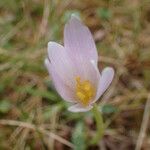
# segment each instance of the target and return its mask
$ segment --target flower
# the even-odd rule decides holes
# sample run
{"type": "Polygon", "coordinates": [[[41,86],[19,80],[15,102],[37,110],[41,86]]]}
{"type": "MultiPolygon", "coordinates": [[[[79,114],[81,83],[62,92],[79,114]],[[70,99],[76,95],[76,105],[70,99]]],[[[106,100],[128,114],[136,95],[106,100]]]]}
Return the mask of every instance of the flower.
{"type": "Polygon", "coordinates": [[[112,81],[114,74],[113,68],[109,67],[104,68],[100,74],[98,67],[98,56],[94,40],[89,30],[86,26],[82,24],[80,20],[73,15],[65,26],[64,33],[64,46],[54,42],[48,42],[48,58],[45,59],[45,64],[51,77],[55,87],[58,92],[63,99],[73,104],[73,105],[68,108],[69,111],[76,112],[83,112],[88,111],[92,109],[93,105],[105,91],[108,87],[112,81]]]}

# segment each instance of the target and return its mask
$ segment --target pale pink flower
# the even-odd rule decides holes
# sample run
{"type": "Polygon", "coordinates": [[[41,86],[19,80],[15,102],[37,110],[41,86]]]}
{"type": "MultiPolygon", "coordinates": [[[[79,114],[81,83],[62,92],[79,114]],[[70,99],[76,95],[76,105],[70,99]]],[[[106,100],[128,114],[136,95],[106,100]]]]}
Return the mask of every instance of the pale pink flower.
{"type": "Polygon", "coordinates": [[[112,81],[114,74],[113,68],[109,67],[104,68],[101,73],[99,72],[97,64],[98,64],[98,56],[94,40],[88,28],[80,22],[80,20],[73,15],[65,26],[64,33],[64,46],[54,42],[48,42],[48,57],[45,61],[45,64],[50,74],[55,87],[57,91],[64,100],[73,104],[67,110],[74,112],[83,112],[88,111],[92,109],[93,105],[102,95],[108,87],[112,81]]]}

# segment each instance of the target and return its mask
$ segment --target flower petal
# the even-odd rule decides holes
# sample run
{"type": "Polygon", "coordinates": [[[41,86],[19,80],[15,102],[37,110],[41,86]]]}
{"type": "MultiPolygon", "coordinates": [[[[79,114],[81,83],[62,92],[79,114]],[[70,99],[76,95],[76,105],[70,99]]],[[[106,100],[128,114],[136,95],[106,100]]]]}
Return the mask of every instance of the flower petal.
{"type": "Polygon", "coordinates": [[[97,89],[98,83],[100,76],[100,74],[97,66],[92,63],[91,61],[89,62],[82,61],[80,65],[78,67],[78,71],[77,71],[79,76],[80,76],[82,80],[89,80],[91,82],[95,89],[97,89]],[[82,66],[83,64],[83,68],[82,66]]]}
{"type": "Polygon", "coordinates": [[[64,44],[67,51],[69,55],[74,61],[74,62],[78,62],[79,59],[86,59],[87,61],[92,60],[94,60],[97,64],[98,56],[94,40],[91,34],[91,33],[88,28],[84,25],[74,16],[72,16],[68,23],[65,25],[64,36],[64,44]]]}
{"type": "Polygon", "coordinates": [[[60,77],[57,73],[54,67],[49,61],[48,59],[45,59],[45,66],[46,66],[48,70],[50,75],[51,75],[52,80],[57,91],[64,100],[70,102],[75,102],[74,91],[67,85],[65,83],[60,77]]]}
{"type": "Polygon", "coordinates": [[[111,83],[113,79],[114,75],[114,69],[110,67],[107,67],[103,69],[102,73],[100,78],[99,85],[96,98],[94,102],[93,100],[93,103],[97,101],[100,96],[104,93],[111,83]]]}
{"type": "Polygon", "coordinates": [[[97,75],[97,71],[95,68],[96,65],[97,68],[97,64],[98,56],[96,48],[95,43],[91,34],[91,33],[88,28],[81,23],[75,16],[72,16],[68,23],[65,25],[64,38],[65,49],[70,57],[72,62],[74,65],[75,72],[77,72],[77,76],[81,76],[81,80],[89,80],[94,86],[97,90],[97,88],[99,77],[98,73],[97,75]],[[92,61],[93,63],[90,62],[92,61]],[[94,65],[92,64],[95,64],[95,66],[94,65]]]}
{"type": "Polygon", "coordinates": [[[74,86],[74,82],[73,78],[75,77],[75,70],[73,64],[71,60],[67,54],[66,51],[63,46],[54,42],[49,42],[48,45],[48,54],[51,64],[54,66],[55,70],[62,80],[71,88],[74,86]]]}
{"type": "Polygon", "coordinates": [[[76,104],[71,106],[67,109],[72,112],[84,112],[88,111],[94,107],[92,105],[86,106],[88,107],[83,107],[79,104],[76,104]]]}

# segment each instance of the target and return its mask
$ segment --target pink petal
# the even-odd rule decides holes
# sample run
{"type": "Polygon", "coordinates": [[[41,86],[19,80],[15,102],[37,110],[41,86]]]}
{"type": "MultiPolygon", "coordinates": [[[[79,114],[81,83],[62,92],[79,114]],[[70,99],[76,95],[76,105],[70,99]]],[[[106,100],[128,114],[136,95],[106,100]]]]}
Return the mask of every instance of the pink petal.
{"type": "Polygon", "coordinates": [[[78,70],[78,72],[77,70],[79,76],[81,77],[81,80],[87,80],[91,82],[95,89],[97,89],[99,80],[100,78],[100,74],[97,66],[90,61],[90,62],[81,61],[78,67],[77,66],[78,70]],[[82,66],[83,64],[83,68],[82,66]]]}
{"type": "Polygon", "coordinates": [[[45,64],[48,70],[50,75],[51,75],[52,80],[57,91],[64,100],[70,102],[75,102],[74,99],[75,101],[74,93],[73,89],[72,89],[67,85],[66,84],[60,77],[57,73],[55,68],[54,67],[49,61],[48,59],[45,59],[45,64]]]}
{"type": "Polygon", "coordinates": [[[65,25],[64,36],[64,44],[67,51],[69,55],[74,62],[81,62],[82,59],[89,61],[90,60],[94,60],[97,64],[98,56],[96,48],[95,43],[91,34],[91,33],[88,28],[84,25],[74,16],[72,16],[68,23],[65,25]]]}
{"type": "Polygon", "coordinates": [[[66,85],[67,84],[70,88],[74,87],[75,83],[74,84],[75,72],[75,67],[74,67],[72,62],[63,46],[61,46],[61,45],[54,42],[49,42],[48,45],[48,56],[53,67],[53,69],[54,67],[56,72],[60,77],[62,81],[63,79],[63,83],[64,81],[66,85]]]}
{"type": "Polygon", "coordinates": [[[68,23],[66,24],[64,34],[64,40],[65,48],[75,67],[74,69],[78,76],[80,76],[83,80],[87,80],[91,81],[93,85],[97,88],[98,77],[96,69],[94,68],[92,63],[91,62],[91,61],[94,62],[96,67],[97,67],[97,62],[98,56],[95,44],[91,34],[88,28],[81,23],[76,17],[72,16],[68,23]]]}
{"type": "Polygon", "coordinates": [[[93,103],[97,101],[100,96],[104,93],[111,83],[113,79],[114,75],[114,69],[110,67],[105,67],[107,68],[103,69],[102,73],[100,78],[99,85],[96,98],[94,102],[93,100],[93,103]]]}
{"type": "Polygon", "coordinates": [[[94,107],[90,105],[86,107],[82,107],[80,104],[76,104],[71,106],[67,109],[72,112],[85,112],[90,110],[94,107]]]}

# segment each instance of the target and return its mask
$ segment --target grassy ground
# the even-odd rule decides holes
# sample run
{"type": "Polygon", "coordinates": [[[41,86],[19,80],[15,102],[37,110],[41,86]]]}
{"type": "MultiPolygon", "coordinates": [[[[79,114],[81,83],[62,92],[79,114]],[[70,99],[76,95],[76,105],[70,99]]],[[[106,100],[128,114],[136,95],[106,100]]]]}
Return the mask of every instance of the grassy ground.
{"type": "Polygon", "coordinates": [[[0,3],[0,150],[46,150],[44,149],[56,150],[71,149],[82,150],[86,149],[93,150],[99,149],[104,150],[132,150],[136,148],[136,150],[150,150],[150,119],[149,121],[150,99],[149,93],[150,89],[150,0],[55,0],[1,0],[0,3]],[[99,68],[101,69],[105,66],[113,66],[116,71],[115,78],[110,88],[103,96],[99,102],[107,128],[105,131],[105,135],[101,141],[95,145],[90,145],[90,140],[96,131],[94,119],[91,112],[74,114],[67,111],[68,104],[61,99],[55,91],[49,79],[48,74],[43,64],[47,51],[47,42],[51,40],[58,42],[63,43],[63,28],[71,13],[75,13],[81,17],[83,21],[91,30],[96,42],[98,51],[100,58],[99,68]]]}

